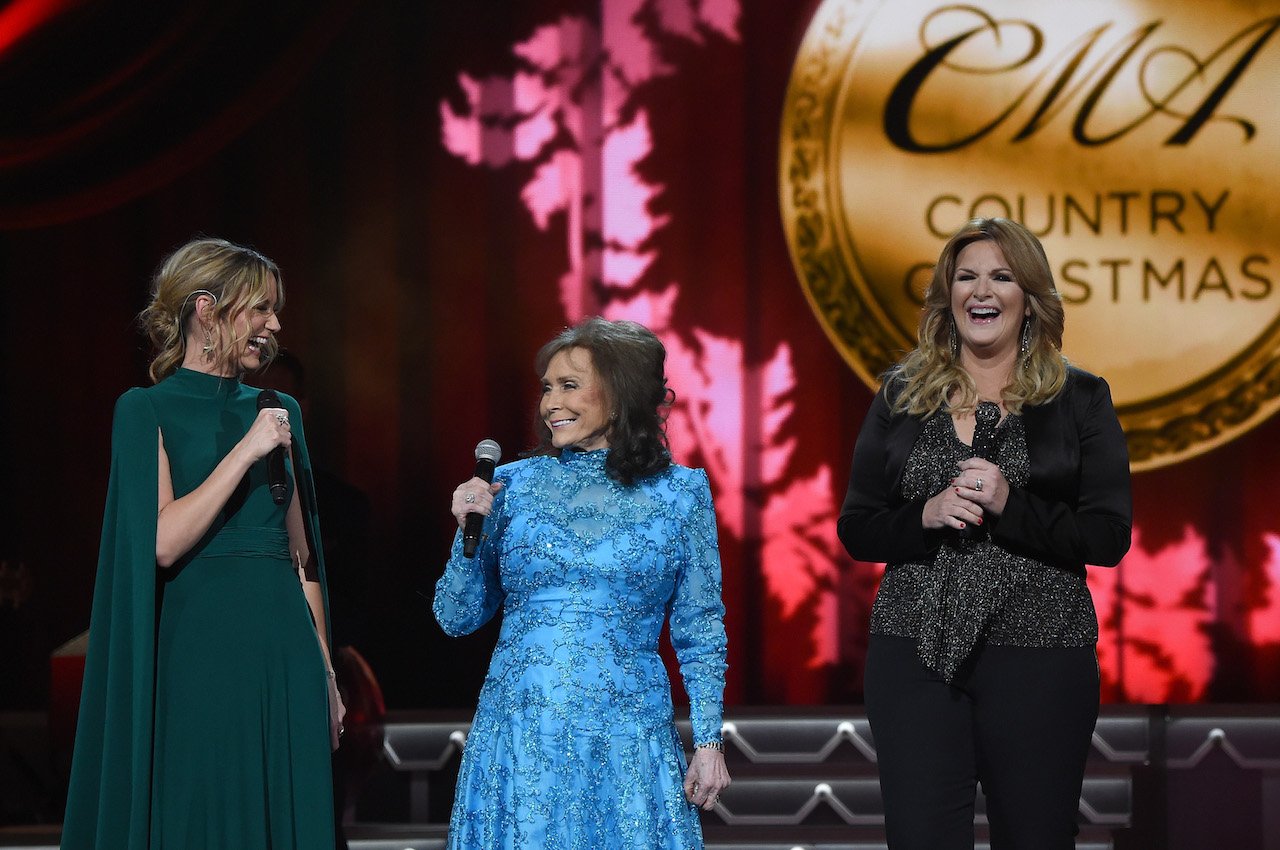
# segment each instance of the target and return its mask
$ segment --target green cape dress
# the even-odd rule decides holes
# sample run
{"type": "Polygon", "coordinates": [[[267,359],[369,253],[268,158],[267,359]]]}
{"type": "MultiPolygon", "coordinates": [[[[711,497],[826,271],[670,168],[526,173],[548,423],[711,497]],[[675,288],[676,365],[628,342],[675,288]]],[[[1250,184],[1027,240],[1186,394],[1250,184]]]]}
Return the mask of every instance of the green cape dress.
{"type": "Polygon", "coordinates": [[[153,387],[128,390],[117,402],[113,424],[111,468],[90,627],[89,645],[62,841],[63,850],[119,848],[326,850],[334,845],[326,673],[311,614],[289,556],[285,511],[297,485],[312,553],[324,588],[324,569],[310,465],[297,401],[281,393],[296,438],[289,462],[289,499],[277,507],[269,495],[264,462],[255,463],[203,538],[170,569],[156,565],[158,489],[157,430],[162,434],[176,499],[196,488],[245,434],[257,413],[256,390],[231,379],[181,369],[153,387]]]}

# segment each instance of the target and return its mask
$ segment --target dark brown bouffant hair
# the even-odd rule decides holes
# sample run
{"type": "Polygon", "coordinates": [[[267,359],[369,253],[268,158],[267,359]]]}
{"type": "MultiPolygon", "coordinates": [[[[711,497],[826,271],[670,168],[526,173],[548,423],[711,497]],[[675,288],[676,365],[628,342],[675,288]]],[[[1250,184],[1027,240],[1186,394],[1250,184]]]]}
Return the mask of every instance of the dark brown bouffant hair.
{"type": "MultiPolygon", "coordinates": [[[[652,331],[633,321],[609,321],[597,316],[587,319],[564,331],[541,348],[535,360],[536,375],[541,379],[553,358],[563,351],[579,348],[590,353],[593,366],[604,387],[607,409],[615,413],[606,436],[610,449],[605,468],[610,477],[626,486],[665,469],[672,463],[665,428],[666,417],[675,399],[674,391],[668,387],[664,370],[666,352],[662,343],[652,331]]],[[[554,447],[550,430],[539,415],[535,414],[535,433],[539,443],[528,455],[558,454],[560,450],[554,447]]]]}

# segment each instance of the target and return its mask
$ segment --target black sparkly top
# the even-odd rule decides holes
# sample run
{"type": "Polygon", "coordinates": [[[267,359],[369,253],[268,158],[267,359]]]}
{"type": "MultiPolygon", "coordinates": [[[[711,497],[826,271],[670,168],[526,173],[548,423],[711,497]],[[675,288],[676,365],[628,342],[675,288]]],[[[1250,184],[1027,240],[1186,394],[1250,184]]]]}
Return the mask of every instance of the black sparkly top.
{"type": "MultiPolygon", "coordinates": [[[[1097,617],[1083,574],[1008,551],[985,534],[979,539],[963,539],[957,534],[947,534],[930,558],[888,565],[871,613],[871,633],[915,638],[922,661],[949,682],[979,643],[1029,647],[1064,647],[1093,645],[1098,637],[1097,617]]],[[[959,440],[950,413],[942,410],[924,424],[903,469],[902,489],[905,499],[929,498],[951,484],[960,461],[974,456],[974,449],[959,440]]],[[[1030,477],[1027,443],[1022,418],[1011,414],[998,425],[992,457],[1013,489],[1026,487],[1030,477]]],[[[999,520],[989,516],[983,524],[988,527],[999,520]]]]}

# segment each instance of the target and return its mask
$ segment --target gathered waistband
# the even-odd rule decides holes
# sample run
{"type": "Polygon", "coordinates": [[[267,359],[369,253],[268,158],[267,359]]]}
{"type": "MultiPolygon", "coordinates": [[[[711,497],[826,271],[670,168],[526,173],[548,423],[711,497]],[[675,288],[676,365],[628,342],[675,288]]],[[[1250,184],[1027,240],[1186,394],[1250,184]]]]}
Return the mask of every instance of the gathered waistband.
{"type": "Polygon", "coordinates": [[[192,553],[192,559],[202,557],[221,556],[275,558],[289,559],[289,538],[286,530],[276,527],[225,527],[220,530],[197,551],[192,553]]]}

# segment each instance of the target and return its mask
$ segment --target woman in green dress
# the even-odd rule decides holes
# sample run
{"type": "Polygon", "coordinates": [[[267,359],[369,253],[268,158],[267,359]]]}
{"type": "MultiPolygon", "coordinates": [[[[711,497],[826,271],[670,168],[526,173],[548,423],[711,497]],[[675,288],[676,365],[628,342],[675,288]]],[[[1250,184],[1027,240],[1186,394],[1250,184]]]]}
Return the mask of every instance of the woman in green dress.
{"type": "Polygon", "coordinates": [[[334,845],[329,747],[336,746],[343,716],[329,652],[324,574],[307,452],[297,402],[286,395],[259,411],[257,390],[244,386],[242,377],[271,360],[284,293],[278,267],[255,251],[220,240],[200,238],[174,251],[157,272],[151,302],[140,318],[157,352],[150,370],[155,386],[128,390],[117,402],[113,425],[111,473],[95,589],[86,670],[62,843],[62,848],[209,848],[326,850],[334,845]],[[268,487],[265,457],[278,446],[285,448],[287,490],[278,505],[268,487]]]}

